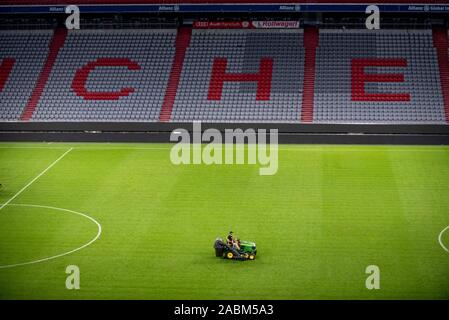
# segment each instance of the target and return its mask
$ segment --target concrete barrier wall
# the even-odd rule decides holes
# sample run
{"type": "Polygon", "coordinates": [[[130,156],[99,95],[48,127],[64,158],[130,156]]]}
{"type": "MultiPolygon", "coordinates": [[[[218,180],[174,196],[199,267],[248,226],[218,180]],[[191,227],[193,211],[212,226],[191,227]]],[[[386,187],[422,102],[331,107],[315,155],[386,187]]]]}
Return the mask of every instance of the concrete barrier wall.
{"type": "MultiPolygon", "coordinates": [[[[449,126],[445,125],[344,125],[322,124],[299,124],[231,123],[227,124],[221,123],[201,123],[201,129],[214,128],[220,130],[241,128],[243,131],[249,128],[258,129],[279,129],[279,143],[320,144],[426,144],[449,145],[449,126]]],[[[150,142],[159,143],[170,142],[170,134],[173,130],[182,128],[191,132],[193,127],[192,123],[80,123],[44,122],[40,123],[34,122],[2,122],[0,126],[0,141],[42,141],[65,142],[150,142]]]]}

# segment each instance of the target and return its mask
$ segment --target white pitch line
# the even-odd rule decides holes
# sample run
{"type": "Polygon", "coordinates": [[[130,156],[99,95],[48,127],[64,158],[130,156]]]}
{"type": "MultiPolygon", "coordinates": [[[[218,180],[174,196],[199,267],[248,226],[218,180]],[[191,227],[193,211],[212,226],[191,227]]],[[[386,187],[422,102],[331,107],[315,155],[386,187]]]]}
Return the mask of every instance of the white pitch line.
{"type": "Polygon", "coordinates": [[[95,242],[100,236],[102,232],[102,228],[100,223],[96,220],[88,215],[84,213],[79,212],[67,209],[54,207],[50,206],[37,205],[27,204],[10,204],[10,206],[28,207],[32,207],[50,209],[62,211],[71,213],[79,215],[84,217],[88,219],[96,224],[98,230],[96,236],[88,242],[81,246],[66,252],[52,256],[35,260],[7,265],[0,265],[0,269],[4,269],[34,264],[51,260],[65,256],[81,250],[85,248],[95,242]]]}
{"type": "Polygon", "coordinates": [[[54,146],[55,147],[51,146],[46,147],[44,146],[0,146],[0,149],[67,149],[67,147],[63,147],[63,146],[60,147],[54,146]]]}
{"type": "Polygon", "coordinates": [[[449,253],[449,249],[443,244],[442,237],[445,232],[445,231],[449,229],[449,226],[448,226],[440,232],[438,239],[440,245],[445,251],[449,253]]]}
{"type": "Polygon", "coordinates": [[[12,197],[6,202],[0,206],[0,211],[24,191],[32,184],[37,180],[49,170],[57,163],[63,158],[70,152],[73,150],[73,147],[68,150],[62,155],[52,163],[43,171],[26,185],[12,197]]]}

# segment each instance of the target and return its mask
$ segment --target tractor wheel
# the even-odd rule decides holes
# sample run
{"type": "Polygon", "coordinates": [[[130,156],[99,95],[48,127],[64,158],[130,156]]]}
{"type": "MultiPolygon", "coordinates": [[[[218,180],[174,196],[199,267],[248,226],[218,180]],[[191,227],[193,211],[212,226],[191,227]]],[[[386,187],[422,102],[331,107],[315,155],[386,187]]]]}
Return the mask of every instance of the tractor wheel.
{"type": "Polygon", "coordinates": [[[232,259],[234,256],[235,255],[231,252],[229,252],[226,254],[226,258],[228,259],[232,259]]]}
{"type": "Polygon", "coordinates": [[[250,254],[249,256],[249,260],[254,260],[255,259],[255,255],[254,254],[250,254]]]}

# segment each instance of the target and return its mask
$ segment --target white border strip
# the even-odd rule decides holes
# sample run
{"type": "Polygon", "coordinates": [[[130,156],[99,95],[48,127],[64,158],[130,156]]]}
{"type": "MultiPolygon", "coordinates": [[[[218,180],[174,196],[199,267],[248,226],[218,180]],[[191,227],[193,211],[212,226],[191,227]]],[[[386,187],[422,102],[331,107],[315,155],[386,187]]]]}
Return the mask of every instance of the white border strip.
{"type": "Polygon", "coordinates": [[[73,150],[73,147],[68,150],[62,155],[52,163],[43,171],[26,185],[12,197],[6,202],[0,206],[0,211],[24,191],[32,184],[37,180],[49,170],[57,163],[63,158],[70,152],[73,150]]]}

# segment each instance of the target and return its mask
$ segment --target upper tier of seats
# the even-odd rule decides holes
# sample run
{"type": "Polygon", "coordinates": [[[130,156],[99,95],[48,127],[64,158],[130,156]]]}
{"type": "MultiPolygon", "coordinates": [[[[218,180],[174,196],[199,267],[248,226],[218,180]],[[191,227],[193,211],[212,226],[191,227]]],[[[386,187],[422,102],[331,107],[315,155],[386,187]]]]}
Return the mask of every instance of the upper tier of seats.
{"type": "Polygon", "coordinates": [[[154,122],[158,121],[189,122],[196,120],[208,122],[351,123],[399,123],[446,124],[449,118],[449,71],[447,31],[417,30],[321,30],[317,33],[308,29],[247,29],[229,30],[184,28],[182,32],[175,30],[75,30],[67,32],[35,31],[0,31],[0,121],[127,121],[154,122]]]}

